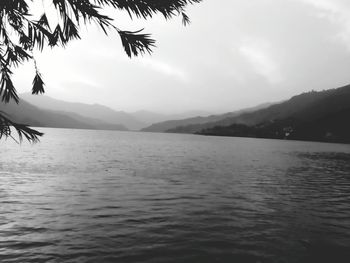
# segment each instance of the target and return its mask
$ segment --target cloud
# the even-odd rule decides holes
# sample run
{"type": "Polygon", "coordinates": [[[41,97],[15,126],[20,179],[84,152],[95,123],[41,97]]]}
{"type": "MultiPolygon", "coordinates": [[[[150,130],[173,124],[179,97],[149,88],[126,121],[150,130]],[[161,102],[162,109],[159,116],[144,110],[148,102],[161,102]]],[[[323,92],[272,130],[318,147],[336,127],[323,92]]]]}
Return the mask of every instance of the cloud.
{"type": "Polygon", "coordinates": [[[343,42],[347,46],[350,52],[350,2],[346,1],[338,0],[297,0],[312,6],[319,11],[318,15],[320,18],[324,18],[328,20],[332,23],[337,25],[338,31],[335,36],[335,40],[339,40],[343,42]]]}
{"type": "Polygon", "coordinates": [[[157,60],[153,58],[144,57],[139,59],[135,59],[135,63],[137,63],[143,66],[144,67],[151,69],[162,74],[175,77],[183,81],[187,81],[188,77],[184,71],[168,63],[162,62],[164,61],[157,60]]]}
{"type": "Polygon", "coordinates": [[[277,84],[283,81],[282,75],[279,69],[278,63],[273,59],[268,50],[269,49],[269,45],[261,40],[256,39],[252,39],[239,47],[239,51],[248,61],[252,67],[255,72],[263,77],[271,84],[277,84]]]}
{"type": "MultiPolygon", "coordinates": [[[[114,47],[106,47],[98,49],[90,50],[86,50],[86,52],[92,60],[96,61],[100,61],[108,65],[115,65],[119,62],[119,66],[127,65],[140,67],[144,70],[146,68],[153,71],[158,74],[162,74],[168,76],[176,78],[181,81],[188,81],[188,76],[184,70],[172,64],[173,63],[166,62],[160,59],[154,54],[151,56],[147,54],[145,56],[129,58],[121,49],[117,49],[114,47]]],[[[83,57],[80,59],[84,59],[83,57]]]]}

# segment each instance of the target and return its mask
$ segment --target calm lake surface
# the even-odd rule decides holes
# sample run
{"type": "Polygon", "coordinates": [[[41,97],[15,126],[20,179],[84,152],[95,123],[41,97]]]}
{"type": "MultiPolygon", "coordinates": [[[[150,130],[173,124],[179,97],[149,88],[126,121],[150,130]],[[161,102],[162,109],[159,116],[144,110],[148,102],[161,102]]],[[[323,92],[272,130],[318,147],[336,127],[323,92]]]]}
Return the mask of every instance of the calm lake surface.
{"type": "Polygon", "coordinates": [[[19,146],[9,140],[0,142],[0,262],[228,262],[349,262],[350,236],[350,145],[305,142],[214,137],[186,135],[55,129],[39,129],[46,133],[40,144],[32,145],[25,143],[19,146]]]}

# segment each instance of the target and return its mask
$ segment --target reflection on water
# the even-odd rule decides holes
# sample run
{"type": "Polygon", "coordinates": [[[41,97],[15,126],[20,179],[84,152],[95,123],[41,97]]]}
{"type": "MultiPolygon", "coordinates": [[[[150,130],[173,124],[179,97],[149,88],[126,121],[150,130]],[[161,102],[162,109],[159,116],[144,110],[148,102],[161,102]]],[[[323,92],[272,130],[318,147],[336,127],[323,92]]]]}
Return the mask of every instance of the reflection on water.
{"type": "Polygon", "coordinates": [[[183,135],[61,130],[47,129],[43,142],[35,146],[25,145],[18,147],[10,142],[0,143],[0,262],[262,262],[348,262],[350,245],[350,146],[344,145],[234,138],[221,138],[183,135]]]}

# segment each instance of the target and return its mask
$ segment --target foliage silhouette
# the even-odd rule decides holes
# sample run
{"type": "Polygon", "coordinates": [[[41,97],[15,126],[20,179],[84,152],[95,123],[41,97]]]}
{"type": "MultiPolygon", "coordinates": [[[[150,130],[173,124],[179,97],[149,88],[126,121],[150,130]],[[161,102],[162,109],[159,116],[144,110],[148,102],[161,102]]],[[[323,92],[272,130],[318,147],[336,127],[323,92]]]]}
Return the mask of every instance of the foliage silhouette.
{"type": "MultiPolygon", "coordinates": [[[[34,61],[35,75],[32,86],[32,94],[44,94],[44,82],[35,61],[33,49],[42,51],[45,46],[53,47],[60,46],[65,47],[69,41],[80,38],[79,29],[82,24],[89,24],[96,23],[107,35],[110,30],[115,30],[119,35],[126,54],[130,57],[146,53],[151,53],[155,43],[150,34],[142,33],[143,29],[136,31],[128,31],[122,30],[115,26],[112,18],[100,12],[107,7],[127,12],[131,18],[135,17],[147,19],[161,13],[166,19],[181,15],[184,26],[190,22],[185,10],[188,5],[201,2],[203,0],[47,0],[50,4],[51,8],[56,10],[58,20],[53,27],[49,19],[47,10],[43,7],[43,12],[39,19],[35,20],[32,13],[32,0],[0,0],[0,96],[2,103],[7,103],[12,100],[19,104],[19,97],[11,78],[14,70],[18,65],[30,60],[34,61]]],[[[4,112],[0,112],[0,139],[4,137],[11,137],[11,126],[17,131],[20,141],[24,137],[31,142],[36,142],[42,133],[34,130],[25,125],[12,122],[4,112]]]]}

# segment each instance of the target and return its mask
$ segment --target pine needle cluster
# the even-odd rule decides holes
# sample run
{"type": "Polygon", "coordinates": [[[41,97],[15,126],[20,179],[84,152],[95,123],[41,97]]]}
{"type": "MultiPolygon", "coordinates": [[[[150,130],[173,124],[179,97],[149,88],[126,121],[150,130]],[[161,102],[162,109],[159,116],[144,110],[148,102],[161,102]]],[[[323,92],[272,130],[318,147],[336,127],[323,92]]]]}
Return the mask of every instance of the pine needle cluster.
{"type": "MultiPolygon", "coordinates": [[[[12,101],[19,104],[19,98],[12,79],[13,71],[18,65],[28,61],[34,61],[35,72],[32,85],[32,95],[45,93],[45,84],[36,63],[33,51],[37,50],[41,51],[46,47],[65,47],[72,39],[80,39],[79,31],[82,25],[97,24],[107,34],[114,30],[119,34],[124,50],[129,57],[141,55],[145,53],[151,53],[155,43],[150,34],[142,33],[143,30],[133,31],[122,30],[115,25],[112,18],[102,13],[107,7],[127,12],[132,19],[133,17],[147,19],[157,14],[161,14],[167,19],[177,16],[182,16],[183,25],[189,24],[189,18],[184,10],[188,5],[201,2],[202,0],[39,0],[44,2],[46,6],[50,6],[57,14],[57,20],[53,26],[47,11],[43,6],[42,14],[36,19],[32,11],[32,4],[38,0],[0,0],[0,103],[8,103],[12,101]]],[[[20,141],[24,137],[31,142],[36,142],[42,134],[26,125],[14,123],[4,112],[0,112],[0,139],[4,137],[12,137],[11,128],[17,131],[20,141]]]]}

